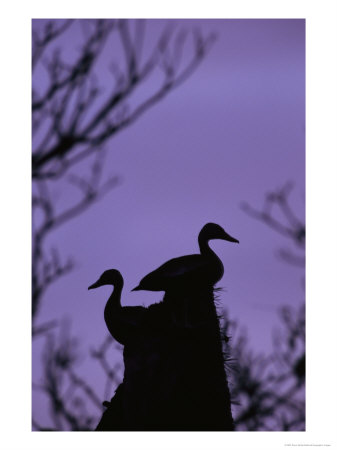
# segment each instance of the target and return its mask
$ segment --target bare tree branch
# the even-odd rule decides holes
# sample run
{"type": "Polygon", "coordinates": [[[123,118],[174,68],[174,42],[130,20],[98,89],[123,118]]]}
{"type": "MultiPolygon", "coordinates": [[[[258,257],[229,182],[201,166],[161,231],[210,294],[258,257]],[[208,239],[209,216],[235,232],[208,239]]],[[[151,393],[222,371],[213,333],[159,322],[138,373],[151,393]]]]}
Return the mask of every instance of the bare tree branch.
{"type": "MultiPolygon", "coordinates": [[[[300,251],[305,252],[305,224],[295,214],[290,205],[289,198],[293,185],[292,183],[286,183],[284,187],[276,191],[266,194],[264,204],[261,209],[256,209],[245,203],[241,204],[242,209],[250,216],[262,222],[279,234],[291,240],[297,247],[300,251]],[[275,208],[278,208],[281,218],[276,218],[275,208]]],[[[297,254],[288,249],[280,249],[277,254],[286,262],[295,266],[301,267],[305,266],[305,254],[297,254]]]]}
{"type": "Polygon", "coordinates": [[[52,329],[56,327],[58,324],[59,323],[55,320],[52,320],[37,326],[33,327],[32,333],[33,337],[38,337],[36,336],[42,335],[48,332],[52,329]]]}
{"type": "Polygon", "coordinates": [[[72,24],[73,20],[60,21],[51,20],[46,23],[42,33],[38,33],[33,27],[32,34],[33,43],[32,60],[32,64],[33,70],[37,63],[46,49],[50,43],[65,32],[68,27],[72,24]],[[56,22],[61,22],[57,24],[56,22]]]}
{"type": "Polygon", "coordinates": [[[213,35],[204,37],[199,31],[193,31],[194,47],[182,56],[188,34],[184,29],[175,34],[169,26],[160,34],[151,51],[146,53],[144,47],[146,21],[106,20],[54,20],[48,21],[41,27],[38,20],[33,22],[33,65],[34,69],[32,106],[33,144],[32,166],[33,186],[33,230],[32,275],[33,319],[37,317],[42,296],[50,285],[73,269],[74,263],[70,258],[63,262],[56,249],[47,248],[48,237],[57,229],[84,212],[93,204],[118,185],[120,178],[114,175],[103,182],[103,171],[105,155],[103,148],[117,132],[127,127],[189,77],[202,61],[214,39],[213,35]],[[104,95],[96,71],[98,62],[102,61],[104,49],[108,50],[115,41],[121,46],[124,61],[110,62],[115,78],[104,95]],[[68,63],[60,49],[60,38],[79,24],[84,26],[83,42],[75,59],[68,63]],[[70,188],[77,191],[77,202],[59,211],[50,193],[54,184],[68,180],[70,188]],[[164,77],[161,83],[154,84],[154,92],[148,94],[144,91],[143,99],[134,103],[133,94],[141,90],[144,82],[153,74],[157,75],[158,70],[163,72],[164,77]],[[89,175],[80,174],[79,170],[69,171],[89,157],[94,157],[89,175]],[[47,77],[46,87],[42,88],[34,77],[42,70],[47,77]]]}
{"type": "MultiPolygon", "coordinates": [[[[232,347],[234,358],[237,362],[239,377],[233,378],[233,391],[238,400],[236,422],[238,430],[269,430],[296,431],[305,429],[305,402],[304,398],[305,370],[305,310],[303,304],[297,311],[289,307],[283,307],[280,312],[283,328],[274,332],[273,340],[274,350],[272,355],[265,359],[251,359],[251,352],[247,347],[247,339],[239,338],[232,347]],[[267,370],[263,373],[255,373],[260,366],[267,370]]],[[[304,267],[305,263],[305,225],[296,215],[290,205],[289,197],[293,187],[292,183],[287,183],[284,187],[276,191],[266,194],[264,204],[261,209],[256,209],[245,203],[241,208],[252,217],[262,222],[281,235],[291,240],[303,253],[299,255],[290,250],[281,249],[278,254],[288,263],[304,267]]]]}
{"type": "MultiPolygon", "coordinates": [[[[83,144],[91,144],[83,155],[88,156],[95,151],[95,146],[105,143],[109,139],[118,131],[130,124],[150,107],[160,100],[175,87],[179,85],[189,77],[201,62],[214,39],[214,34],[205,38],[195,30],[194,37],[194,51],[190,60],[182,70],[178,70],[178,65],[175,59],[169,61],[168,50],[170,44],[174,50],[174,56],[179,58],[185,40],[180,32],[175,42],[171,43],[171,34],[165,29],[152,53],[144,63],[140,61],[141,50],[144,32],[144,26],[142,22],[136,22],[136,34],[132,41],[129,22],[121,19],[117,24],[117,30],[124,52],[127,68],[125,73],[118,75],[119,82],[112,89],[103,104],[90,115],[90,119],[84,124],[79,122],[84,112],[91,108],[92,103],[98,92],[97,87],[86,94],[87,100],[71,107],[70,98],[75,95],[77,90],[85,91],[83,79],[87,79],[100,53],[103,41],[115,26],[115,22],[109,27],[109,21],[97,22],[97,28],[82,50],[82,54],[72,70],[66,70],[66,76],[58,73],[64,71],[64,65],[56,54],[48,69],[52,81],[47,92],[38,100],[33,103],[33,111],[43,108],[57,95],[59,101],[53,104],[53,129],[57,131],[58,137],[53,145],[47,145],[51,139],[49,133],[34,152],[33,157],[33,177],[41,179],[41,173],[46,174],[45,167],[58,158],[64,158],[73,154],[74,150],[83,147],[83,144]],[[153,94],[138,105],[126,120],[118,121],[115,116],[118,106],[122,105],[131,95],[154,70],[157,66],[163,66],[165,78],[161,87],[153,94]],[[72,107],[73,116],[71,121],[65,124],[63,119],[72,107]]],[[[77,162],[77,158],[68,161],[67,168],[77,162]]]]}
{"type": "Polygon", "coordinates": [[[252,207],[246,203],[242,203],[241,208],[252,217],[261,221],[280,234],[290,239],[301,247],[304,247],[305,241],[305,226],[303,222],[296,217],[289,203],[289,197],[292,187],[292,183],[287,183],[283,188],[277,191],[266,194],[264,205],[261,210],[252,207]],[[283,214],[284,221],[281,221],[273,215],[273,207],[278,207],[283,214]]]}
{"type": "Polygon", "coordinates": [[[285,307],[279,311],[282,322],[282,329],[274,331],[274,351],[272,355],[265,356],[255,354],[249,347],[247,335],[238,327],[238,323],[230,321],[227,331],[230,335],[229,345],[232,356],[233,371],[229,372],[229,376],[236,428],[237,431],[271,431],[304,430],[305,426],[304,384],[305,374],[305,317],[304,308],[302,305],[297,312],[291,307],[285,307]]]}
{"type": "MultiPolygon", "coordinates": [[[[50,415],[53,423],[53,427],[46,427],[33,417],[33,428],[40,431],[53,430],[57,431],[66,430],[79,431],[92,430],[103,410],[102,401],[93,388],[86,382],[84,377],[76,373],[74,368],[78,360],[78,351],[77,340],[70,336],[69,323],[64,323],[60,326],[58,336],[51,332],[44,334],[46,340],[42,359],[44,371],[43,383],[34,387],[49,399],[50,415]],[[90,404],[98,413],[92,414],[90,404]]],[[[112,349],[120,352],[120,346],[108,335],[92,359],[106,362],[108,358],[107,352],[112,349]]],[[[121,368],[117,363],[114,367],[109,367],[108,374],[103,370],[107,377],[109,388],[105,393],[104,398],[110,398],[112,391],[118,384],[120,380],[118,374],[121,368]]]]}

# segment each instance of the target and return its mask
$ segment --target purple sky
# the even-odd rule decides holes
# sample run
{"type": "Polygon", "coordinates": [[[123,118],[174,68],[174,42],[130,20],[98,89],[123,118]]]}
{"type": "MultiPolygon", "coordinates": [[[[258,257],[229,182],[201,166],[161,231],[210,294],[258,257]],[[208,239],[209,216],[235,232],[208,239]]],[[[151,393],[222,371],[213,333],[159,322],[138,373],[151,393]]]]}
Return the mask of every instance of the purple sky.
{"type": "MultiPolygon", "coordinates": [[[[51,240],[57,244],[61,254],[75,257],[77,265],[73,272],[53,285],[46,294],[39,318],[39,323],[50,319],[69,317],[72,323],[72,332],[81,339],[82,354],[99,345],[106,333],[102,312],[110,288],[87,292],[87,288],[106,268],[120,269],[125,281],[122,303],[129,305],[149,304],[162,298],[162,293],[130,292],[144,275],[169,259],[177,256],[198,252],[197,235],[203,225],[210,221],[218,223],[241,242],[239,246],[216,240],[211,245],[224,263],[225,274],[219,285],[225,288],[220,298],[233,317],[246,327],[252,349],[268,352],[271,348],[271,331],[278,322],[277,310],[282,304],[297,305],[303,300],[304,293],[300,282],[303,270],[289,266],[275,257],[276,250],[289,244],[282,237],[245,214],[239,206],[243,200],[257,207],[262,205],[265,192],[280,188],[289,180],[294,181],[295,187],[291,198],[294,209],[300,218],[304,218],[305,143],[305,20],[180,20],[177,24],[188,27],[197,23],[204,32],[216,31],[218,38],[202,64],[186,82],[144,115],[137,122],[114,137],[108,145],[109,153],[105,173],[121,175],[122,183],[85,213],[55,232],[51,240]]],[[[74,44],[67,51],[75,51],[79,30],[75,26],[68,31],[67,41],[74,44]]],[[[156,36],[163,21],[151,21],[147,29],[148,37],[156,36]]],[[[102,67],[99,75],[102,84],[108,83],[108,72],[102,67]]],[[[60,190],[56,192],[60,207],[67,192],[60,190]]],[[[96,373],[86,373],[88,380],[95,379],[96,373]]],[[[32,362],[37,372],[39,364],[36,357],[32,362]]],[[[83,362],[83,367],[89,366],[88,356],[83,362]]]]}

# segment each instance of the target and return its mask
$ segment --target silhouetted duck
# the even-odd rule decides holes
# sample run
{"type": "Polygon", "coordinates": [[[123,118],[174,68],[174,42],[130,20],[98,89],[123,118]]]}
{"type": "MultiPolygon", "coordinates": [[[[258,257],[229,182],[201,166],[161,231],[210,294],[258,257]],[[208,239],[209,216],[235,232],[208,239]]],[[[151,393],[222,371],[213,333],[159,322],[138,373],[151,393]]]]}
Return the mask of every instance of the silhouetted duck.
{"type": "Polygon", "coordinates": [[[212,249],[208,245],[209,240],[220,239],[232,242],[239,243],[239,241],[231,236],[220,226],[214,223],[208,223],[202,229],[199,234],[198,239],[200,254],[188,255],[172,259],[165,263],[155,270],[144,277],[133,291],[138,290],[161,291],[167,291],[178,287],[205,284],[212,286],[222,278],[224,270],[221,261],[212,249]]]}
{"type": "Polygon", "coordinates": [[[136,307],[122,307],[121,302],[121,294],[124,283],[123,277],[119,271],[114,269],[110,269],[105,271],[96,282],[88,287],[89,290],[97,288],[106,285],[112,285],[114,289],[107,302],[104,311],[104,318],[108,329],[110,333],[117,341],[123,345],[135,335],[145,313],[146,308],[140,306],[136,307]]]}

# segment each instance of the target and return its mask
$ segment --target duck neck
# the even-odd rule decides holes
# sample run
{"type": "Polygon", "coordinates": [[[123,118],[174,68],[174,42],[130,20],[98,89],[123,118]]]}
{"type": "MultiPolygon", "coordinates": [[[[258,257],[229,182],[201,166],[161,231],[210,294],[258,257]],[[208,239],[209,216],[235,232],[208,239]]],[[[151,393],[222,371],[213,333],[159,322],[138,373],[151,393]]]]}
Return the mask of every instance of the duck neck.
{"type": "Polygon", "coordinates": [[[204,256],[216,257],[216,255],[214,251],[210,248],[208,243],[209,241],[209,239],[205,237],[201,234],[200,236],[199,234],[198,240],[200,251],[200,253],[204,256]]]}
{"type": "Polygon", "coordinates": [[[206,234],[206,236],[201,232],[198,238],[199,248],[200,246],[200,252],[203,258],[205,258],[207,262],[205,269],[205,275],[207,272],[206,279],[208,276],[208,281],[212,286],[216,283],[222,278],[223,274],[223,266],[221,261],[214,251],[210,248],[208,243],[210,239],[206,234]]]}
{"type": "Polygon", "coordinates": [[[109,311],[121,309],[121,294],[123,287],[123,281],[119,281],[119,282],[114,284],[113,287],[113,291],[110,296],[106,304],[105,310],[109,311]]]}
{"type": "Polygon", "coordinates": [[[118,318],[118,313],[122,311],[121,300],[121,294],[123,287],[123,281],[114,284],[113,292],[111,294],[106,304],[104,311],[104,317],[106,325],[110,333],[114,336],[114,330],[115,326],[114,319],[118,318]]]}

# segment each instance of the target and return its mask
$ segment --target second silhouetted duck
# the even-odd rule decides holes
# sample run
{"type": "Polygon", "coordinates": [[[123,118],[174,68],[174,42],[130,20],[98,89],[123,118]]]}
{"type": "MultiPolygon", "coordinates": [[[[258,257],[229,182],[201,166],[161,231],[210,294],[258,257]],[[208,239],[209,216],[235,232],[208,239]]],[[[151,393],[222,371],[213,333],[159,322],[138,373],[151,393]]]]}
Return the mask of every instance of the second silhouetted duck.
{"type": "Polygon", "coordinates": [[[198,237],[198,241],[200,250],[200,254],[193,254],[171,259],[144,277],[133,291],[138,290],[161,291],[167,291],[185,286],[188,287],[201,285],[200,284],[212,286],[222,278],[224,270],[221,261],[212,249],[209,247],[208,242],[214,239],[220,239],[232,242],[239,243],[239,241],[231,236],[220,226],[214,223],[207,223],[201,230],[198,237]]]}

